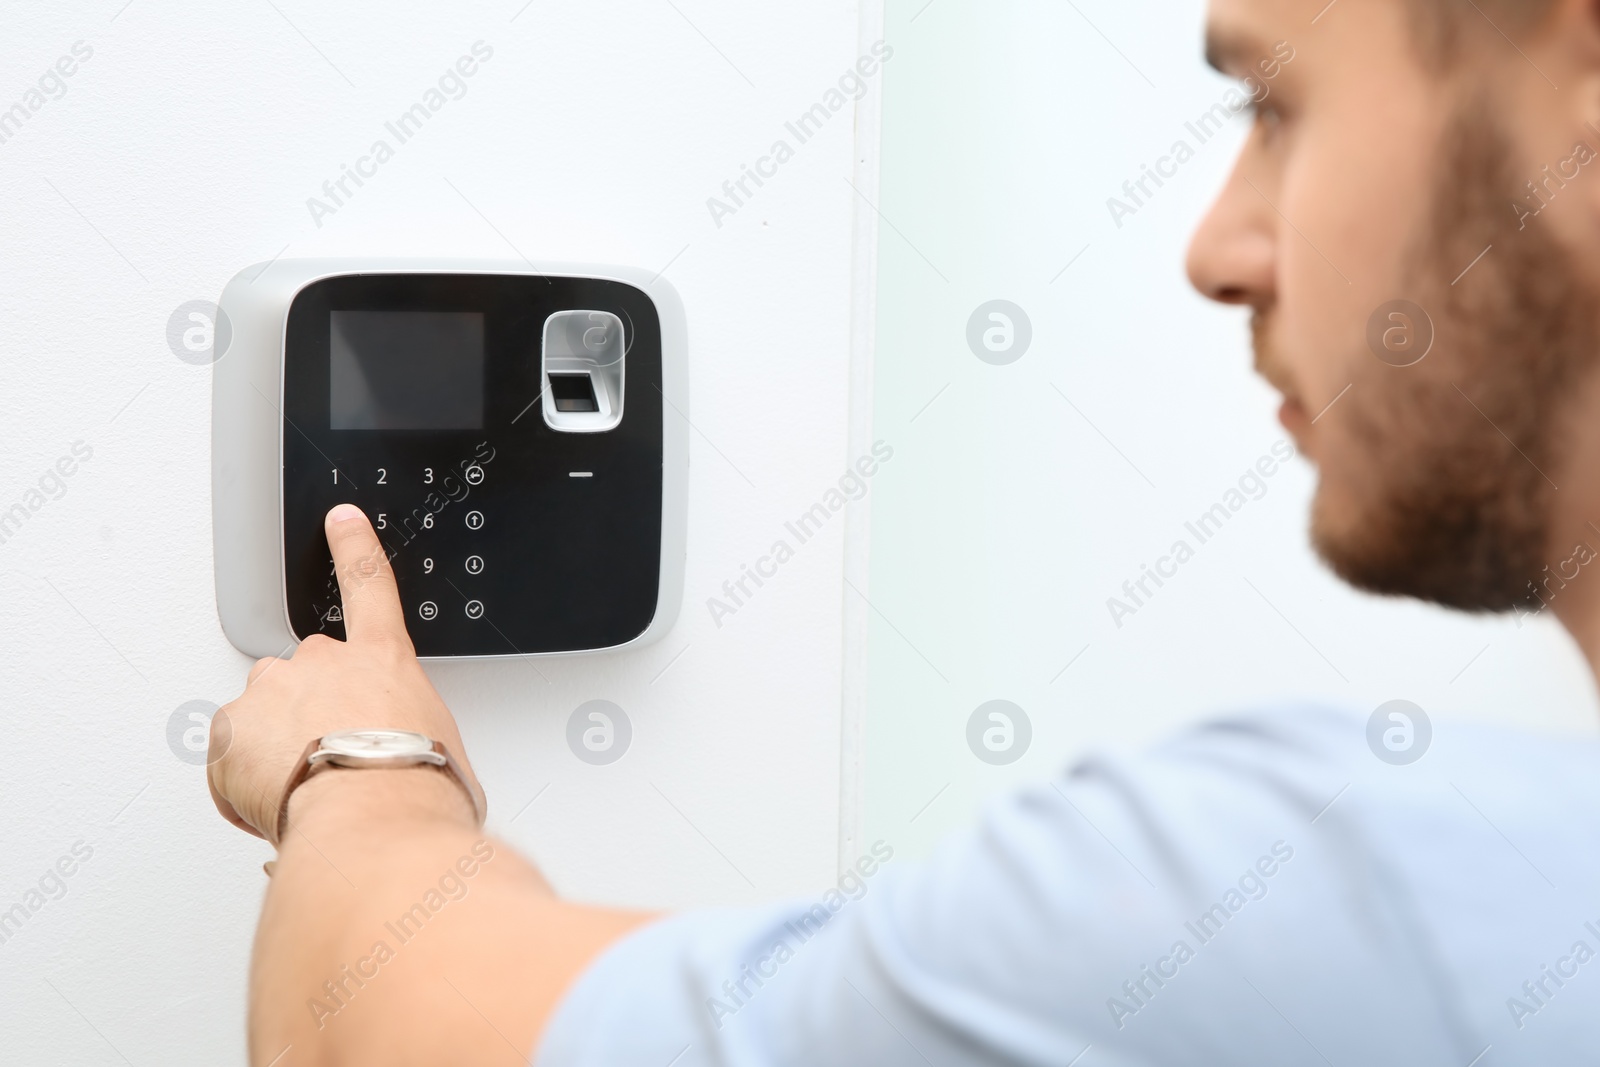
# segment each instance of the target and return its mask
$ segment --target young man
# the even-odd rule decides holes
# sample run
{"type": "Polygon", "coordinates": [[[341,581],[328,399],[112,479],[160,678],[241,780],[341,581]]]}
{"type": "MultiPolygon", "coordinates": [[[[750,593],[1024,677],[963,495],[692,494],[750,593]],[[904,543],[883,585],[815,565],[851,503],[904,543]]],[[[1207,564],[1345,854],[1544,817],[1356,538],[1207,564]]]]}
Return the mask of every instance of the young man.
{"type": "MultiPolygon", "coordinates": [[[[314,1064],[760,1064],[1551,1064],[1579,1062],[1600,1044],[1600,747],[1467,727],[1439,731],[1423,760],[1401,767],[1408,719],[1383,724],[1369,749],[1366,719],[1300,708],[1222,722],[1134,759],[1095,759],[1000,806],[924,865],[864,866],[826,901],[652,919],[557,900],[530,864],[479,834],[475,786],[451,718],[412,655],[391,577],[367,520],[348,505],[330,512],[327,529],[344,592],[349,642],[309,639],[290,662],[257,664],[244,695],[216,717],[211,787],[226,817],[280,844],[253,960],[250,1046],[255,1063],[314,1064]],[[415,730],[455,755],[455,771],[418,766],[299,774],[310,742],[341,729],[415,730]]],[[[1476,611],[1554,611],[1592,661],[1599,659],[1600,423],[1600,5],[1593,0],[1334,0],[1213,0],[1207,50],[1219,70],[1248,79],[1288,41],[1296,58],[1278,71],[1233,176],[1193,242],[1189,273],[1206,296],[1252,309],[1258,369],[1285,395],[1281,417],[1321,474],[1311,526],[1322,557],[1355,586],[1476,611]]]]}

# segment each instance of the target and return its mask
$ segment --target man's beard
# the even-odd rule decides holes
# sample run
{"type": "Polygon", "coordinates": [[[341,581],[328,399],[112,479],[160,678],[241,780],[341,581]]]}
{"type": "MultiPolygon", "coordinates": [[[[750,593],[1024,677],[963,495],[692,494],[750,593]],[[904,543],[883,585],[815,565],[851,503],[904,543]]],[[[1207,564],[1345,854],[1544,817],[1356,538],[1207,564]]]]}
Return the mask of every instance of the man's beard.
{"type": "MultiPolygon", "coordinates": [[[[1511,143],[1481,104],[1460,112],[1445,137],[1430,218],[1407,264],[1411,294],[1432,315],[1439,337],[1423,363],[1400,369],[1370,358],[1359,372],[1340,419],[1339,446],[1322,455],[1324,481],[1313,509],[1312,540],[1317,552],[1345,582],[1374,593],[1409,596],[1468,611],[1501,612],[1530,601],[1549,545],[1563,422],[1600,352],[1593,290],[1582,281],[1575,259],[1536,218],[1518,231],[1511,143]],[[1453,285],[1452,280],[1490,245],[1494,248],[1453,285]],[[1329,478],[1341,478],[1341,493],[1328,493],[1329,478]]],[[[1272,363],[1270,348],[1257,356],[1272,363]]]]}

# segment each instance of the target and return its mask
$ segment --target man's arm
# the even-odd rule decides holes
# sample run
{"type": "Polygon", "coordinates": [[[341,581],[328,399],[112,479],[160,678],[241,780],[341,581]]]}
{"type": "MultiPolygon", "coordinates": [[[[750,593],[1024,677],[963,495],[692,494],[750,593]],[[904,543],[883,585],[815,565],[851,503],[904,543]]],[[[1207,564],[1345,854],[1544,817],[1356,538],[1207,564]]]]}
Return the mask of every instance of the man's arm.
{"type": "MultiPolygon", "coordinates": [[[[527,1064],[549,1015],[572,980],[609,944],[648,918],[644,915],[563,903],[529,863],[479,830],[467,792],[437,768],[329,769],[295,790],[256,939],[250,986],[250,1055],[254,1064],[527,1064]]],[[[309,740],[336,730],[375,727],[415,730],[445,742],[470,777],[454,721],[418,664],[407,636],[391,569],[369,523],[357,510],[331,511],[327,524],[347,621],[348,640],[308,639],[291,661],[263,660],[253,668],[245,694],[219,713],[213,725],[209,777],[215,801],[226,818],[256,835],[274,839],[283,788],[309,740]]]]}
{"type": "Polygon", "coordinates": [[[469,803],[457,784],[434,769],[327,772],[296,791],[290,810],[291,821],[258,929],[251,979],[251,1061],[266,1065],[291,1044],[294,1050],[282,1063],[401,1064],[527,1064],[546,1018],[568,985],[604,947],[643,920],[641,916],[573,905],[557,900],[536,870],[515,852],[477,831],[469,803]]]}

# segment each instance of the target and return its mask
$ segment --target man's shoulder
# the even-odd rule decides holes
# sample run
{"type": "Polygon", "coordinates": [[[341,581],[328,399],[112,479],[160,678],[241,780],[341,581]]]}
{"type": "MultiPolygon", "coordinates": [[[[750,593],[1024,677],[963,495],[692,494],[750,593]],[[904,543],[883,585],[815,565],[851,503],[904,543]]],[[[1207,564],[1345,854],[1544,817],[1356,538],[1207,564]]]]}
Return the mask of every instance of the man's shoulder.
{"type": "Polygon", "coordinates": [[[1290,704],[1213,716],[1145,750],[1092,754],[1064,771],[1070,777],[1118,763],[1204,778],[1214,777],[1246,788],[1286,780],[1363,781],[1380,790],[1404,793],[1410,784],[1433,786],[1443,778],[1466,775],[1507,781],[1561,779],[1570,775],[1587,793],[1590,781],[1599,796],[1600,783],[1590,772],[1600,769],[1600,738],[1592,734],[1559,736],[1445,714],[1432,716],[1412,702],[1396,700],[1365,710],[1315,704],[1290,704]]]}
{"type": "Polygon", "coordinates": [[[966,866],[972,853],[1017,855],[1023,864],[1057,864],[1064,884],[1093,884],[1110,894],[1174,889],[1199,891],[1240,863],[1280,842],[1319,857],[1333,879],[1360,879],[1385,866],[1403,880],[1423,876],[1416,859],[1445,850],[1480,850],[1484,833],[1516,833],[1540,849],[1592,838],[1600,821],[1600,743],[1593,737],[1555,737],[1401,707],[1376,713],[1318,705],[1288,705],[1215,716],[1144,749],[1103,748],[1086,754],[1049,779],[992,801],[973,834],[959,835],[946,844],[950,866],[966,866]]]}
{"type": "MultiPolygon", "coordinates": [[[[1593,735],[1556,736],[1444,714],[1431,715],[1413,703],[1392,700],[1370,711],[1315,704],[1283,705],[1216,715],[1143,750],[1104,750],[1086,755],[1063,770],[1057,780],[1093,790],[1134,791],[1125,800],[1180,808],[1212,819],[1228,816],[1237,826],[1263,820],[1321,824],[1324,818],[1370,817],[1375,806],[1391,821],[1442,806],[1459,815],[1462,798],[1475,789],[1497,801],[1530,796],[1557,797],[1568,810],[1600,812],[1600,740],[1593,735]]],[[[1507,815],[1518,815],[1526,805],[1515,803],[1507,815]]]]}
{"type": "Polygon", "coordinates": [[[1131,1043],[1157,1062],[1192,1062],[1183,1040],[1242,1017],[1239,998],[1255,996],[1237,975],[1261,985],[1290,1018],[1326,1015],[1330,974],[1348,1016],[1370,1018],[1395,1046],[1420,1051],[1474,1031],[1473,1016],[1504,1012],[1505,976],[1519,973],[1530,946],[1569,945],[1593,916],[1556,905],[1556,886],[1600,890],[1600,746],[1591,738],[1563,738],[1438,716],[1423,729],[1363,711],[1296,706],[1217,716],[1143,750],[1102,750],[1074,762],[1057,777],[994,801],[974,831],[950,839],[900,896],[877,902],[885,919],[895,904],[931,931],[953,914],[977,931],[973,937],[919,939],[915,958],[944,975],[980,974],[1039,1019],[1065,1019],[1084,1040],[1131,1043]],[[1403,1019],[1400,1005],[1426,1004],[1423,1023],[1403,1019]],[[1507,901],[1540,904],[1507,914],[1507,901]]]}

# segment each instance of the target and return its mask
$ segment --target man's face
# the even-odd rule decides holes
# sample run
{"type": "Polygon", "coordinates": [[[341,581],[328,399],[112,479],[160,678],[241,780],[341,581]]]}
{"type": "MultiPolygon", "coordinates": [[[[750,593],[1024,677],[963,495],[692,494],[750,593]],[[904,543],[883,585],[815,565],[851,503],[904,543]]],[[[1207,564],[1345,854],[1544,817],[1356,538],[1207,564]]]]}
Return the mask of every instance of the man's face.
{"type": "MultiPolygon", "coordinates": [[[[1281,41],[1295,52],[1266,98],[1233,177],[1195,237],[1188,268],[1198,290],[1215,299],[1252,306],[1257,370],[1285,396],[1280,418],[1321,473],[1311,526],[1316,548],[1342,578],[1373,591],[1415,596],[1470,610],[1505,610],[1528,599],[1550,553],[1569,535],[1554,488],[1568,471],[1570,430],[1600,349],[1594,295],[1579,247],[1593,187],[1600,190],[1599,158],[1541,200],[1524,185],[1573,158],[1579,122],[1568,122],[1566,100],[1526,55],[1474,32],[1463,39],[1468,58],[1447,70],[1425,63],[1400,0],[1340,0],[1313,23],[1299,0],[1213,0],[1210,30],[1212,60],[1225,72],[1242,78],[1281,41]]],[[[1600,131],[1584,131],[1588,144],[1600,153],[1600,131]]]]}

